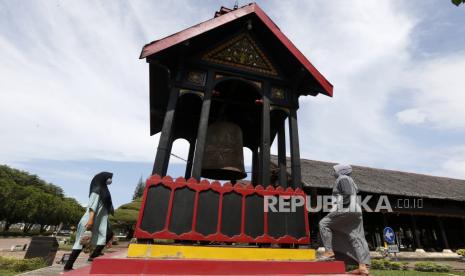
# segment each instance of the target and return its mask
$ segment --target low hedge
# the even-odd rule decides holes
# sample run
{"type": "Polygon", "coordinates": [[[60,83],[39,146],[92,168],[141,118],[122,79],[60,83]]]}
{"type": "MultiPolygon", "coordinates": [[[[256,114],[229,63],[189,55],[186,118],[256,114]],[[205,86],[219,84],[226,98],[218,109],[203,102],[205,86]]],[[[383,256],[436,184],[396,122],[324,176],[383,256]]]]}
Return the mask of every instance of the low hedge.
{"type": "Polygon", "coordinates": [[[76,231],[74,231],[74,232],[70,234],[69,240],[69,244],[74,244],[76,239],[76,231]]]}
{"type": "Polygon", "coordinates": [[[465,249],[459,249],[455,251],[457,252],[456,253],[461,256],[464,257],[465,257],[465,249]]]}
{"type": "Polygon", "coordinates": [[[371,268],[377,270],[408,270],[408,263],[404,262],[397,262],[384,259],[373,259],[371,263],[371,268]]]}
{"type": "Polygon", "coordinates": [[[45,261],[41,258],[22,259],[18,259],[2,257],[0,255],[0,269],[5,270],[9,270],[17,272],[24,272],[33,270],[41,268],[46,266],[46,265],[45,261]]]}
{"type": "Polygon", "coordinates": [[[414,268],[416,271],[427,272],[449,272],[451,271],[451,267],[446,265],[439,264],[432,262],[420,262],[415,264],[414,268]]]}

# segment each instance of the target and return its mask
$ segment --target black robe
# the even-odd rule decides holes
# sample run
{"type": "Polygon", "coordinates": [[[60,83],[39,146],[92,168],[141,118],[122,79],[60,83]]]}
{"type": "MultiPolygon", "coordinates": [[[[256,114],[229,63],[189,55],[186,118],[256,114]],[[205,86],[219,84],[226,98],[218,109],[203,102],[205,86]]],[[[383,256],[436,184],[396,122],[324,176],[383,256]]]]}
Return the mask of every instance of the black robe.
{"type": "Polygon", "coordinates": [[[108,179],[112,178],[113,174],[114,173],[106,172],[101,172],[94,176],[92,180],[90,185],[89,196],[89,198],[92,193],[95,193],[99,195],[103,203],[104,207],[108,212],[110,214],[114,214],[114,209],[113,207],[111,195],[109,191],[107,183],[106,184],[107,179],[108,179]]]}

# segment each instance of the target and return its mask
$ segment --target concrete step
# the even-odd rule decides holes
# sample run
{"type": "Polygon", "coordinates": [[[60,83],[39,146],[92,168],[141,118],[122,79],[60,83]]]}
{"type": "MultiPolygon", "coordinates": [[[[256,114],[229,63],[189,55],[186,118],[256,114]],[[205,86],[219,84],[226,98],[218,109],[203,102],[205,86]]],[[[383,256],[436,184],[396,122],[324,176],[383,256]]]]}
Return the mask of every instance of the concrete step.
{"type": "Polygon", "coordinates": [[[175,259],[152,259],[101,257],[94,260],[91,267],[81,268],[65,274],[66,276],[83,275],[177,275],[329,275],[345,274],[345,267],[344,263],[339,261],[331,262],[286,261],[247,261],[209,260],[175,259]]]}

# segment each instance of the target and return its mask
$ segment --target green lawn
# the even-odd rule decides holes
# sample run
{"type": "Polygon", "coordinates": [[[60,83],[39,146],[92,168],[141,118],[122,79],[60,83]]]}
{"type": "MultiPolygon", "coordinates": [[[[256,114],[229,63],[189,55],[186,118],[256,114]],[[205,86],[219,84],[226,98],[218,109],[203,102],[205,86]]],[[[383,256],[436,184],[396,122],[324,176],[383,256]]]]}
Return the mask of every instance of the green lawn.
{"type": "Polygon", "coordinates": [[[60,244],[58,250],[69,251],[71,251],[73,246],[73,244],[60,244]]]}
{"type": "Polygon", "coordinates": [[[16,275],[19,273],[12,270],[8,270],[0,269],[0,275],[5,276],[11,276],[16,275]]]}
{"type": "Polygon", "coordinates": [[[24,259],[20,259],[10,258],[0,256],[0,275],[5,276],[15,275],[20,274],[23,272],[29,271],[41,268],[47,265],[45,263],[41,258],[24,259]]]}
{"type": "Polygon", "coordinates": [[[442,275],[447,276],[447,275],[451,276],[456,275],[465,276],[465,272],[428,272],[408,271],[398,271],[390,270],[392,271],[386,270],[372,270],[370,271],[373,276],[390,276],[397,275],[404,276],[402,275],[409,276],[438,276],[442,275]]]}

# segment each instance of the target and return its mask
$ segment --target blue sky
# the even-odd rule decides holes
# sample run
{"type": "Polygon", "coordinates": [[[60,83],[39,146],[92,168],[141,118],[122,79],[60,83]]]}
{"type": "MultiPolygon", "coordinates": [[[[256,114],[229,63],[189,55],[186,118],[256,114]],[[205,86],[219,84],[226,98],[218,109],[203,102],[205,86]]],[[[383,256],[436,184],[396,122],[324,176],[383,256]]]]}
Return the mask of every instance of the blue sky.
{"type": "MultiPolygon", "coordinates": [[[[148,65],[138,58],[142,45],[211,18],[220,5],[232,6],[235,1],[12,1],[0,0],[0,163],[31,172],[63,188],[66,194],[84,203],[92,176],[102,170],[112,171],[115,175],[111,189],[116,206],[129,201],[138,179],[149,175],[154,157],[158,136],[149,137],[148,98],[148,65]]],[[[323,96],[301,98],[299,117],[301,156],[310,159],[340,162],[465,179],[465,6],[456,7],[446,0],[378,1],[257,1],[281,29],[312,62],[334,85],[334,99],[323,96]]],[[[169,173],[176,176],[182,175],[184,164],[173,158],[169,173]]],[[[176,141],[173,152],[181,156],[187,156],[186,142],[176,141]]],[[[250,154],[246,153],[246,162],[250,164],[250,154]]]]}

